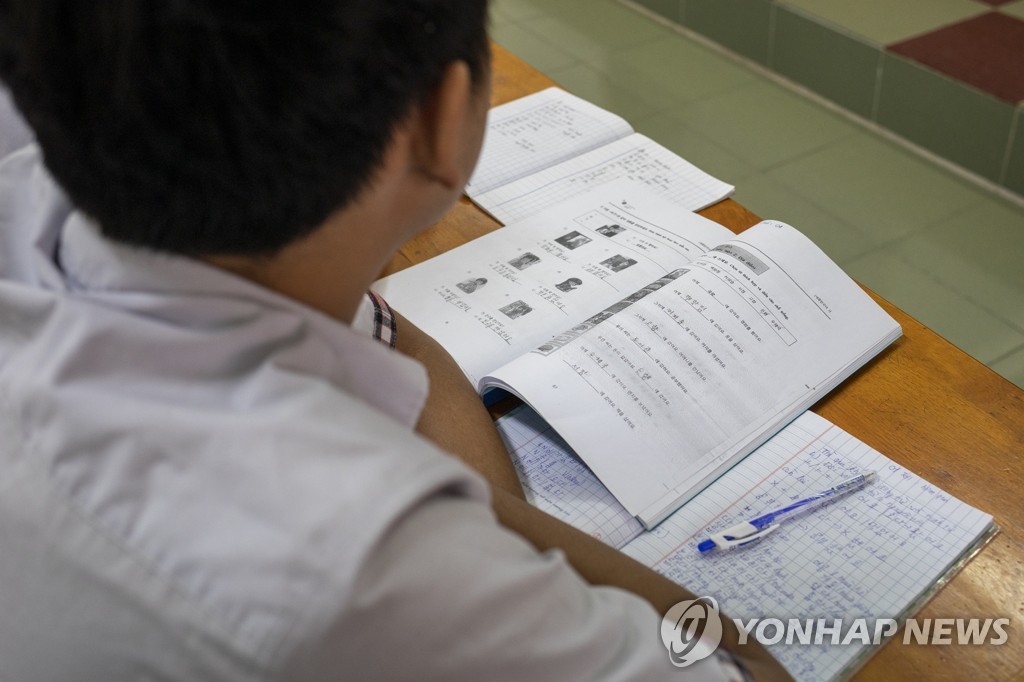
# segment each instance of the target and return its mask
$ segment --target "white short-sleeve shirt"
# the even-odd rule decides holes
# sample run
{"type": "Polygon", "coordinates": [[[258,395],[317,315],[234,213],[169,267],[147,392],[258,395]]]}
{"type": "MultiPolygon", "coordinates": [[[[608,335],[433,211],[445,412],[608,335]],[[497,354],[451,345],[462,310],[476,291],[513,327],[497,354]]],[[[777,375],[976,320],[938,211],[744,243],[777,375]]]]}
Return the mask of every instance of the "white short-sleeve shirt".
{"type": "MultiPolygon", "coordinates": [[[[661,646],[656,612],[630,593],[586,585],[558,553],[540,554],[494,522],[483,480],[412,431],[429,390],[424,368],[365,334],[249,282],[196,261],[127,247],[104,239],[91,221],[71,207],[30,146],[0,165],[0,680],[557,679],[683,679],[661,646]]],[[[710,660],[711,670],[687,671],[702,680],[723,674],[710,660]]]]}

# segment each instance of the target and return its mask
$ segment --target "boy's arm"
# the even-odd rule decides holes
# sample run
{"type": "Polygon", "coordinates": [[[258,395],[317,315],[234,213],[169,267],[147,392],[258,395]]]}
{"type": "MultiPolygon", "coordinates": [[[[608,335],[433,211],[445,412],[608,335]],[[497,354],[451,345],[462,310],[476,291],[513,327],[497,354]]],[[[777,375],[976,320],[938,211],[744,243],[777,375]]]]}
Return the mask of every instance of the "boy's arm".
{"type": "MultiPolygon", "coordinates": [[[[673,604],[696,598],[691,592],[617,550],[589,536],[517,498],[495,488],[493,492],[492,505],[501,523],[522,536],[539,551],[558,549],[563,551],[570,564],[591,584],[613,586],[632,592],[652,604],[659,614],[665,614],[673,604]]],[[[739,645],[738,630],[731,619],[722,617],[723,635],[721,647],[735,655],[756,680],[788,680],[792,678],[782,667],[754,638],[748,638],[746,645],[739,645]]]]}

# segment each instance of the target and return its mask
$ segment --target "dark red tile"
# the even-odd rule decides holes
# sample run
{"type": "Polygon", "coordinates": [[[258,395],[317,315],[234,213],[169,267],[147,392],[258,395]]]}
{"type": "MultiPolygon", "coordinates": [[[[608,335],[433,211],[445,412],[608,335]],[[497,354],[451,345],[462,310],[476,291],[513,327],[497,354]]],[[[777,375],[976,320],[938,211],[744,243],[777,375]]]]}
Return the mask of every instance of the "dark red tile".
{"type": "Polygon", "coordinates": [[[889,46],[889,49],[957,80],[967,83],[1002,100],[1012,103],[1024,102],[1024,20],[997,12],[992,12],[889,46]]]}

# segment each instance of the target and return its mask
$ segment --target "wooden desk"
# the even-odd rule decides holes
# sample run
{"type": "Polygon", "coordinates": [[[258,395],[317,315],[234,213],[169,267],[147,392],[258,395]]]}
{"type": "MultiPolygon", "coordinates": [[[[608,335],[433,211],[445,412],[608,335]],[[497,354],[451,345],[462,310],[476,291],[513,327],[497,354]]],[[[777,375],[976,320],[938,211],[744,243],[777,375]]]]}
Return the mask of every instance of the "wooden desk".
{"type": "MultiPolygon", "coordinates": [[[[892,641],[883,647],[855,677],[859,680],[1024,680],[1024,424],[1024,392],[876,295],[876,299],[903,327],[904,336],[812,409],[924,478],[993,516],[1003,531],[916,616],[920,618],[1012,618],[1008,640],[1003,646],[921,646],[892,641]]],[[[464,197],[439,224],[419,235],[403,247],[387,269],[390,274],[500,227],[464,197]]],[[[502,103],[552,85],[551,81],[497,45],[494,49],[493,105],[502,103]]],[[[738,232],[758,222],[758,217],[730,199],[703,210],[702,214],[738,232]]]]}

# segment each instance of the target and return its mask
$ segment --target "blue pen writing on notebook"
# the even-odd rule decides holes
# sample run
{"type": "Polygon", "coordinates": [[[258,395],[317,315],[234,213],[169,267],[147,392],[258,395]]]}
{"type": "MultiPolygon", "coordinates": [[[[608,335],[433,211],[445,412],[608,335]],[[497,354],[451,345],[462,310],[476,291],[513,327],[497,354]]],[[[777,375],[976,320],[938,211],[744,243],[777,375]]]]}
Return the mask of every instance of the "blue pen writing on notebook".
{"type": "Polygon", "coordinates": [[[697,547],[701,554],[717,549],[730,549],[740,547],[759,540],[779,527],[779,522],[789,516],[812,509],[844,494],[857,490],[872,480],[876,475],[874,471],[863,471],[861,474],[839,483],[828,489],[772,512],[767,513],[751,520],[728,528],[700,542],[697,547]]]}

